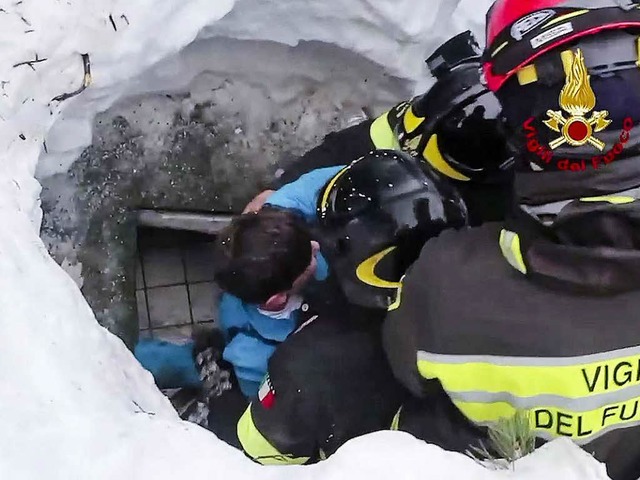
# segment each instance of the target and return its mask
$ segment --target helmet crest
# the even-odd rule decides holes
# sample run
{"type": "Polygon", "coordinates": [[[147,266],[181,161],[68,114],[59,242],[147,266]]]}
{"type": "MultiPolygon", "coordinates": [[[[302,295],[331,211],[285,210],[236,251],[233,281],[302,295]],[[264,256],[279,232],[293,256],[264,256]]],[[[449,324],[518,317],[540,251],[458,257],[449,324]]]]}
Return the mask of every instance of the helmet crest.
{"type": "Polygon", "coordinates": [[[606,119],[610,112],[606,110],[593,112],[589,119],[585,116],[596,107],[596,97],[592,88],[582,52],[579,48],[574,56],[572,53],[572,63],[566,78],[566,82],[560,93],[559,102],[563,110],[571,115],[567,120],[560,111],[547,110],[549,118],[543,122],[551,130],[561,133],[561,137],[550,142],[549,146],[554,150],[565,143],[574,146],[581,146],[589,143],[602,152],[606,144],[592,135],[601,131],[611,124],[611,120],[606,119]]]}

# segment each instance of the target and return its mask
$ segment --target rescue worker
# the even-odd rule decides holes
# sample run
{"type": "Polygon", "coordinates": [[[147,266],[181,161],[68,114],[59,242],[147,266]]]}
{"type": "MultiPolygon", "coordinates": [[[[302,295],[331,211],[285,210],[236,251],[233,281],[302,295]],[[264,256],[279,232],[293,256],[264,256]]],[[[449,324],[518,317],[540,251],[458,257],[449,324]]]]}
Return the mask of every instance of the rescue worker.
{"type": "Polygon", "coordinates": [[[437,49],[425,62],[437,82],[424,94],[400,103],[374,120],[367,120],[349,128],[329,134],[322,143],[285,168],[266,191],[259,194],[246,208],[245,212],[258,210],[275,190],[298,179],[301,175],[315,169],[345,164],[376,149],[401,150],[428,163],[435,171],[452,182],[461,193],[469,209],[471,225],[476,225],[488,220],[503,220],[512,173],[512,160],[507,152],[499,124],[500,107],[495,97],[480,83],[481,50],[470,31],[455,36],[437,49]]]}
{"type": "Polygon", "coordinates": [[[255,214],[246,214],[234,219],[230,226],[220,233],[216,241],[215,280],[225,292],[220,304],[220,324],[228,339],[222,358],[233,365],[242,392],[248,397],[254,397],[267,371],[267,362],[275,350],[299,325],[300,308],[304,312],[311,305],[315,313],[333,316],[336,311],[352,320],[355,316],[381,317],[395,296],[395,287],[404,270],[417,256],[424,242],[446,228],[458,228],[467,224],[466,208],[457,191],[423,162],[400,152],[380,150],[364,156],[345,167],[330,167],[314,170],[282,188],[270,197],[266,208],[255,214]],[[311,227],[317,226],[313,235],[296,218],[296,214],[305,218],[311,227]],[[331,279],[323,254],[327,254],[335,274],[331,279]]]}
{"type": "MultiPolygon", "coordinates": [[[[309,301],[309,310],[302,313],[302,326],[279,346],[268,362],[269,372],[259,389],[257,397],[238,421],[237,440],[225,438],[229,443],[239,443],[247,454],[264,464],[306,463],[325,458],[349,439],[374,431],[391,428],[394,417],[404,400],[405,390],[395,380],[387,363],[381,343],[380,328],[384,313],[394,302],[400,278],[426,241],[447,228],[460,228],[467,225],[467,209],[455,188],[425,163],[405,153],[389,151],[377,151],[340,170],[324,187],[317,197],[319,239],[350,303],[369,308],[367,315],[353,315],[354,309],[315,310],[315,302],[309,301]]],[[[214,404],[210,410],[218,415],[214,404]]]]}
{"type": "MultiPolygon", "coordinates": [[[[532,429],[541,440],[568,436],[605,463],[613,480],[638,479],[640,471],[640,375],[640,136],[636,125],[640,118],[640,6],[639,2],[604,0],[497,0],[488,14],[484,77],[502,105],[510,144],[515,150],[515,181],[512,207],[506,221],[461,231],[448,231],[429,241],[403,280],[396,307],[385,320],[384,344],[395,375],[426,408],[444,390],[460,413],[479,428],[522,410],[529,412],[532,429]]],[[[414,431],[416,426],[406,425],[401,414],[398,428],[414,431]]]]}

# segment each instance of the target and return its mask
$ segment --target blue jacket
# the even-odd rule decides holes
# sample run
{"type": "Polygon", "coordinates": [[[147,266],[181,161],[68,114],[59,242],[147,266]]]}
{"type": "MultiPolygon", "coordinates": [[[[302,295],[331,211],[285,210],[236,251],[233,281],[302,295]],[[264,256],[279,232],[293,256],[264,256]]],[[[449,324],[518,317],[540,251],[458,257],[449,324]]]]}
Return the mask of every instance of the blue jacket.
{"type": "Polygon", "coordinates": [[[316,213],[319,194],[322,189],[344,166],[333,166],[314,170],[308,173],[303,175],[297,180],[282,187],[271,195],[266,203],[267,205],[271,205],[296,211],[302,215],[307,222],[314,223],[317,219],[316,213]]]}
{"type": "MultiPolygon", "coordinates": [[[[267,363],[279,343],[283,342],[298,326],[298,310],[287,313],[280,318],[273,318],[266,312],[259,310],[258,306],[244,303],[235,296],[225,293],[222,297],[219,309],[221,326],[229,342],[223,353],[223,358],[234,366],[234,370],[243,394],[248,397],[256,397],[259,387],[267,372],[267,363]]],[[[317,269],[315,275],[315,280],[322,281],[328,277],[328,265],[319,252],[316,257],[317,263],[317,269]]]]}
{"type": "MultiPolygon", "coordinates": [[[[230,340],[222,356],[233,365],[242,391],[247,397],[255,397],[262,381],[267,372],[267,363],[279,343],[283,342],[297,327],[298,310],[294,311],[281,318],[273,318],[266,312],[261,312],[256,305],[246,304],[230,294],[223,294],[219,311],[222,328],[230,340]]],[[[339,166],[318,169],[301,176],[298,180],[284,186],[270,196],[266,204],[297,211],[310,223],[316,221],[316,208],[320,191],[329,180],[344,167],[339,166]]],[[[323,256],[318,252],[315,280],[322,281],[328,277],[328,266],[323,256]]]]}
{"type": "MultiPolygon", "coordinates": [[[[242,393],[248,397],[255,397],[260,384],[267,372],[267,363],[277,345],[286,339],[296,328],[298,312],[294,310],[280,318],[273,318],[269,313],[260,311],[256,305],[246,304],[230,294],[223,294],[219,308],[220,325],[229,341],[222,356],[233,365],[242,393]]],[[[180,346],[157,340],[146,340],[139,343],[135,350],[135,356],[146,369],[152,372],[157,384],[162,387],[173,388],[193,386],[199,382],[198,374],[191,356],[192,344],[180,346]]],[[[297,180],[284,186],[270,196],[267,204],[296,211],[309,223],[316,221],[316,207],[320,191],[324,186],[344,166],[338,166],[314,170],[302,176],[297,180]]],[[[315,280],[322,281],[328,277],[328,266],[323,256],[318,252],[315,280]]]]}

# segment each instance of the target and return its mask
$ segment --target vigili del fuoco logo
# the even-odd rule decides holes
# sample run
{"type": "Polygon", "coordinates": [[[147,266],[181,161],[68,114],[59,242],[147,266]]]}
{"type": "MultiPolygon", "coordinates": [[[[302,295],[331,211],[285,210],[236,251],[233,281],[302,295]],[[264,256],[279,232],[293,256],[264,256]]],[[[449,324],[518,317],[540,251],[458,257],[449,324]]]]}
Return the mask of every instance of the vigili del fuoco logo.
{"type": "Polygon", "coordinates": [[[547,110],[548,119],[542,122],[553,131],[561,133],[560,137],[550,142],[549,146],[553,150],[566,143],[572,146],[581,146],[589,143],[602,152],[605,147],[605,143],[595,137],[594,133],[600,132],[610,125],[611,120],[607,119],[609,114],[608,110],[593,111],[596,105],[596,97],[590,85],[590,80],[582,53],[579,48],[573,57],[570,70],[567,76],[565,85],[560,94],[559,102],[562,109],[570,115],[566,119],[561,111],[547,110]],[[592,111],[590,119],[585,116],[592,111]]]}
{"type": "MultiPolygon", "coordinates": [[[[609,114],[607,110],[595,111],[596,103],[596,96],[591,86],[590,79],[582,51],[578,48],[575,54],[571,52],[571,64],[566,75],[566,80],[559,97],[559,103],[562,110],[550,110],[546,112],[548,118],[542,122],[549,129],[560,134],[557,138],[551,141],[547,147],[539,143],[537,130],[533,124],[534,117],[529,118],[523,125],[527,139],[527,149],[546,163],[550,163],[554,156],[553,151],[565,144],[575,147],[589,144],[602,153],[607,145],[595,135],[610,126],[612,121],[608,118],[609,114]]],[[[602,163],[608,164],[615,160],[624,150],[624,146],[629,140],[629,133],[634,126],[632,118],[628,117],[624,119],[622,132],[619,139],[612,149],[603,155],[596,155],[591,158],[592,167],[597,170],[602,163]]],[[[567,159],[557,161],[557,167],[561,170],[582,171],[586,169],[587,161],[571,162],[567,159]]]]}

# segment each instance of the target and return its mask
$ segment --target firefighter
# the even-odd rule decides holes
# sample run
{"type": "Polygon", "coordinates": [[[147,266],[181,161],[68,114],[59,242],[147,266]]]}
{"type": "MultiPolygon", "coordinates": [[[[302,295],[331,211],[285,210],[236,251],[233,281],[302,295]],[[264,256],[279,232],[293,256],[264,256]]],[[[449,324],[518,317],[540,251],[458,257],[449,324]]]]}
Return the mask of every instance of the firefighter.
{"type": "Polygon", "coordinates": [[[411,100],[402,102],[375,119],[329,134],[322,143],[285,168],[266,191],[262,192],[247,205],[245,212],[258,210],[275,190],[298,179],[301,175],[315,169],[345,164],[375,149],[401,150],[423,160],[459,189],[468,206],[472,225],[491,220],[503,220],[506,207],[512,171],[512,160],[508,154],[499,126],[500,107],[494,95],[480,82],[481,50],[470,31],[455,36],[437,49],[426,61],[428,67],[436,82],[426,93],[411,100]]]}
{"type": "Polygon", "coordinates": [[[254,397],[267,371],[267,362],[279,344],[295,330],[301,313],[311,305],[317,314],[380,317],[394,300],[396,283],[406,268],[417,256],[424,242],[446,228],[462,227],[467,224],[466,208],[456,189],[446,180],[433,173],[428,165],[404,153],[378,149],[346,166],[318,169],[285,186],[271,197],[266,207],[256,214],[245,214],[235,219],[218,237],[216,244],[215,279],[224,291],[219,310],[220,323],[228,339],[223,358],[232,364],[241,389],[248,398],[254,397]],[[309,229],[296,220],[298,214],[309,221],[309,229]],[[324,254],[332,266],[332,276],[328,270],[324,254]]]}
{"type": "MultiPolygon", "coordinates": [[[[609,0],[533,1],[497,0],[488,14],[484,77],[503,107],[508,141],[515,153],[514,195],[507,221],[460,231],[447,231],[428,242],[404,279],[396,304],[385,320],[383,342],[395,375],[424,408],[445,391],[459,412],[476,427],[485,427],[518,411],[528,411],[533,432],[543,441],[566,435],[607,464],[612,480],[637,479],[640,475],[640,451],[634,447],[640,439],[640,209],[640,150],[637,123],[640,119],[640,3],[609,0]]],[[[430,440],[428,417],[423,425],[414,411],[410,418],[399,417],[398,426],[430,440]]],[[[444,441],[455,442],[456,429],[444,441]]]]}
{"type": "MultiPolygon", "coordinates": [[[[240,418],[237,428],[238,442],[224,437],[230,443],[239,443],[247,454],[263,464],[305,463],[326,458],[347,440],[373,431],[390,428],[405,397],[405,390],[394,378],[382,350],[380,330],[384,313],[395,301],[402,274],[418,255],[423,243],[446,229],[467,227],[467,210],[459,194],[451,184],[423,162],[405,153],[382,150],[361,158],[341,170],[328,181],[317,197],[318,224],[316,234],[343,290],[352,305],[365,307],[364,314],[353,308],[317,310],[317,302],[309,301],[309,310],[302,313],[302,326],[276,348],[268,363],[268,373],[258,391],[258,395],[240,418]]],[[[210,419],[209,425],[221,424],[215,404],[210,409],[216,420],[210,419]]]]}

